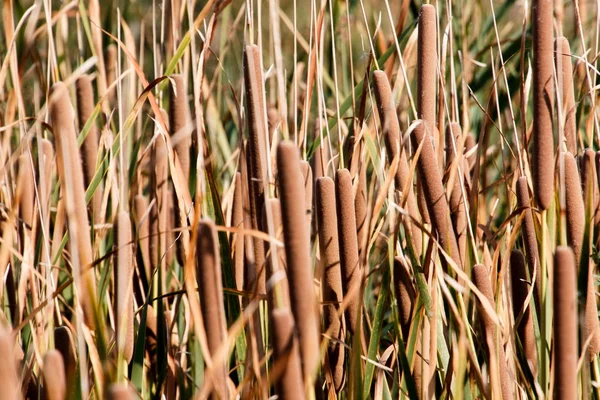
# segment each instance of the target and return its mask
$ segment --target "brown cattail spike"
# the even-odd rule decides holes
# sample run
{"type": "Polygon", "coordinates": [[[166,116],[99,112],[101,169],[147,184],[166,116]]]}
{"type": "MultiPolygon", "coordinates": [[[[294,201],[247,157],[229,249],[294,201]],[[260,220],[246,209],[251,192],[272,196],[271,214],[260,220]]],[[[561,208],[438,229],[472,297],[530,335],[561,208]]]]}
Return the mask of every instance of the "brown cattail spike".
{"type": "Polygon", "coordinates": [[[62,400],[66,399],[66,382],[64,361],[60,352],[56,350],[48,350],[44,356],[43,371],[44,383],[46,395],[48,400],[62,400]]]}
{"type": "Polygon", "coordinates": [[[574,95],[573,76],[573,70],[571,58],[571,50],[568,40],[564,37],[558,37],[555,42],[555,55],[558,78],[560,93],[562,111],[561,114],[564,121],[564,140],[566,145],[566,149],[573,154],[577,154],[577,137],[576,114],[576,107],[574,95]],[[562,69],[558,69],[560,64],[562,69]],[[559,64],[559,58],[562,63],[559,64]]]}
{"type": "Polygon", "coordinates": [[[564,155],[565,187],[566,209],[567,235],[568,244],[573,250],[577,264],[581,261],[582,248],[585,230],[585,210],[584,201],[582,195],[581,182],[577,167],[577,162],[571,153],[567,152],[564,155]]]}
{"type": "Polygon", "coordinates": [[[200,296],[200,303],[207,342],[213,366],[213,380],[214,390],[212,398],[228,398],[227,371],[224,360],[215,360],[216,353],[226,341],[226,324],[221,273],[221,266],[219,254],[217,232],[214,223],[209,220],[201,220],[198,225],[196,254],[197,258],[197,271],[196,275],[200,296]]]}
{"type": "Polygon", "coordinates": [[[169,102],[169,123],[171,134],[173,138],[172,142],[176,154],[179,160],[186,182],[189,182],[190,168],[191,124],[191,116],[187,96],[187,89],[182,75],[174,74],[171,79],[169,102]]]}
{"type": "MultiPolygon", "coordinates": [[[[236,289],[239,290],[244,290],[244,236],[240,233],[233,233],[232,235],[231,246],[233,253],[236,289]]],[[[235,176],[232,218],[231,224],[234,229],[244,229],[244,209],[243,192],[241,175],[238,171],[235,176]]]]}
{"type": "Polygon", "coordinates": [[[316,315],[317,310],[315,301],[313,280],[309,250],[309,242],[305,224],[304,183],[300,168],[299,153],[297,148],[292,142],[284,141],[278,145],[277,154],[277,163],[279,178],[280,197],[287,264],[287,269],[292,310],[295,320],[302,321],[298,330],[304,380],[311,378],[315,371],[319,358],[319,336],[316,315]]]}
{"type": "MultiPolygon", "coordinates": [[[[520,250],[512,250],[510,258],[511,273],[512,283],[513,311],[515,322],[521,312],[524,309],[526,300],[531,287],[527,278],[527,273],[524,256],[520,250]]],[[[530,302],[527,306],[517,327],[518,335],[524,352],[525,358],[534,377],[536,377],[538,368],[537,359],[537,351],[534,331],[532,307],[534,303],[530,302]]]]}
{"type": "Polygon", "coordinates": [[[424,4],[421,8],[419,16],[418,27],[418,54],[417,69],[418,73],[417,82],[417,110],[419,118],[425,120],[434,126],[435,122],[436,89],[437,83],[437,41],[436,37],[437,23],[437,14],[434,6],[429,4],[424,4]]]}
{"type": "MultiPolygon", "coordinates": [[[[340,255],[338,239],[338,224],[336,212],[335,186],[332,178],[322,177],[317,180],[316,190],[317,200],[317,213],[320,253],[324,271],[322,284],[323,296],[324,331],[331,337],[338,340],[343,340],[343,315],[337,316],[343,299],[342,276],[340,265],[340,255]]],[[[345,349],[339,343],[329,342],[328,355],[329,366],[334,383],[335,391],[339,393],[344,383],[344,369],[345,349]]]]}
{"type": "MultiPolygon", "coordinates": [[[[401,143],[401,133],[398,118],[392,96],[390,84],[386,75],[383,71],[375,71],[373,75],[374,79],[374,89],[377,105],[389,163],[392,163],[395,158],[399,157],[398,164],[394,181],[397,190],[402,192],[406,189],[408,193],[405,194],[406,199],[406,207],[411,218],[417,221],[419,220],[419,214],[417,202],[412,187],[412,179],[406,154],[401,143]]],[[[409,236],[416,254],[418,258],[422,252],[422,234],[416,224],[409,220],[405,220],[404,224],[406,231],[409,236]]]]}
{"type": "MultiPolygon", "coordinates": [[[[76,80],[76,89],[79,130],[82,131],[85,125],[91,117],[94,111],[95,106],[92,79],[89,75],[84,75],[76,80]]],[[[85,186],[88,187],[92,181],[96,171],[96,166],[98,154],[98,131],[96,124],[92,124],[81,147],[85,186]]],[[[91,201],[91,211],[95,222],[100,222],[100,211],[102,199],[102,192],[97,188],[91,201]]]]}
{"type": "Polygon", "coordinates": [[[348,169],[341,169],[337,171],[335,179],[338,231],[340,254],[340,258],[342,273],[342,280],[344,288],[344,299],[348,305],[345,315],[346,319],[346,326],[349,332],[354,333],[358,319],[360,303],[361,269],[359,260],[358,251],[357,233],[355,215],[352,182],[348,169]]]}
{"type": "Polygon", "coordinates": [[[271,311],[271,318],[273,333],[273,354],[274,358],[273,367],[273,375],[278,375],[279,379],[275,378],[276,386],[276,392],[281,399],[305,399],[305,394],[302,378],[302,373],[301,364],[298,346],[298,340],[295,334],[295,326],[294,319],[290,311],[286,308],[279,308],[271,311]]]}
{"type": "Polygon", "coordinates": [[[394,260],[394,287],[396,298],[398,305],[398,316],[404,340],[406,342],[408,338],[415,298],[415,292],[412,281],[405,264],[398,256],[394,260]]]}
{"type": "Polygon", "coordinates": [[[567,247],[561,246],[556,249],[554,257],[553,300],[553,310],[554,314],[553,325],[553,340],[554,360],[553,364],[554,384],[554,399],[577,399],[577,389],[578,381],[577,377],[578,347],[578,336],[577,285],[577,277],[575,259],[572,250],[567,247]]]}
{"type": "MultiPolygon", "coordinates": [[[[485,337],[490,353],[490,359],[495,360],[499,368],[498,373],[503,400],[513,399],[513,381],[509,374],[508,365],[503,345],[498,336],[498,327],[486,310],[481,301],[477,301],[477,305],[481,320],[484,327],[485,337]]],[[[488,268],[484,265],[478,264],[473,267],[472,272],[473,281],[476,286],[487,299],[493,308],[494,302],[492,286],[490,281],[488,268]]]]}
{"type": "Polygon", "coordinates": [[[2,327],[0,330],[0,353],[4,359],[2,363],[0,363],[0,397],[3,399],[17,400],[21,398],[20,387],[21,387],[17,373],[16,367],[15,350],[15,340],[10,331],[2,327]]]}
{"type": "Polygon", "coordinates": [[[92,248],[90,236],[90,226],[86,211],[84,179],[74,124],[74,116],[68,90],[64,83],[60,82],[52,86],[49,102],[49,107],[53,125],[53,130],[57,151],[58,167],[60,179],[64,189],[69,230],[76,228],[76,232],[72,232],[69,244],[72,253],[75,245],[78,259],[72,264],[81,271],[81,286],[79,290],[81,305],[83,309],[86,324],[91,327],[95,327],[94,309],[96,286],[94,272],[92,265],[92,248]]]}
{"type": "Polygon", "coordinates": [[[553,121],[552,117],[554,96],[553,61],[553,0],[534,0],[532,6],[533,38],[533,97],[534,111],[532,161],[535,199],[540,209],[545,210],[550,206],[554,193],[554,154],[553,121]]]}
{"type": "Polygon", "coordinates": [[[132,234],[130,218],[127,212],[122,211],[116,215],[113,227],[115,234],[116,251],[114,257],[114,280],[115,290],[114,313],[116,321],[116,341],[118,350],[123,352],[123,356],[127,362],[131,361],[133,354],[134,337],[133,326],[134,321],[133,308],[133,274],[134,270],[133,261],[132,234]]]}
{"type": "MultiPolygon", "coordinates": [[[[468,171],[468,164],[462,157],[462,148],[459,149],[462,134],[460,125],[456,123],[451,123],[446,130],[446,165],[451,174],[452,168],[456,168],[452,190],[449,201],[451,215],[459,249],[460,256],[464,261],[466,258],[467,234],[467,222],[468,217],[465,208],[463,192],[461,182],[468,181],[467,169],[468,171]],[[460,169],[452,165],[457,158],[460,169]]],[[[467,185],[464,185],[466,193],[467,185]]]]}

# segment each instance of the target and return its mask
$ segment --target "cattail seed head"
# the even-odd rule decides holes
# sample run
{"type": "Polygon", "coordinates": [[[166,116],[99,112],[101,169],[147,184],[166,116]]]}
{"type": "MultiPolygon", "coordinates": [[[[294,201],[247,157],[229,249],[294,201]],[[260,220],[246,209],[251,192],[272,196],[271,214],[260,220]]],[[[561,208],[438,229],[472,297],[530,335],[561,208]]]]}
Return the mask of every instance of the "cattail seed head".
{"type": "Polygon", "coordinates": [[[398,316],[404,340],[407,340],[411,322],[415,298],[416,298],[415,292],[412,281],[405,264],[400,257],[396,257],[394,260],[394,274],[393,278],[394,282],[394,287],[396,298],[398,305],[398,316]]]}
{"type": "Polygon", "coordinates": [[[305,394],[302,376],[302,372],[298,340],[295,333],[295,324],[293,314],[286,308],[276,308],[271,313],[271,318],[273,334],[274,376],[279,372],[279,379],[276,379],[276,393],[283,399],[292,398],[305,399],[305,394]]]}
{"type": "Polygon", "coordinates": [[[584,201],[582,196],[581,183],[576,161],[572,154],[567,151],[564,156],[565,186],[567,235],[568,244],[573,250],[576,262],[580,262],[582,251],[583,242],[585,230],[585,210],[584,201]]]}
{"type": "Polygon", "coordinates": [[[17,374],[15,358],[15,341],[11,332],[5,328],[0,328],[0,353],[4,357],[4,361],[0,365],[0,397],[9,400],[16,400],[21,399],[20,386],[19,379],[17,374]]]}
{"type": "Polygon", "coordinates": [[[62,400],[66,399],[66,386],[65,367],[61,353],[57,350],[48,350],[44,357],[43,369],[44,383],[46,394],[48,400],[62,400]]]}
{"type": "Polygon", "coordinates": [[[562,110],[561,114],[564,121],[564,139],[567,150],[573,154],[577,154],[577,137],[576,114],[576,108],[574,95],[573,76],[573,70],[571,58],[571,50],[568,40],[564,37],[558,37],[555,42],[555,55],[559,86],[562,91],[560,94],[562,110]],[[559,57],[562,64],[559,71],[559,57]]]}
{"type": "Polygon", "coordinates": [[[169,120],[170,132],[173,138],[174,148],[180,163],[186,182],[189,182],[190,168],[191,125],[191,116],[187,96],[187,88],[182,75],[176,74],[171,76],[171,83],[169,93],[169,120]]]}
{"type": "Polygon", "coordinates": [[[417,80],[417,110],[419,118],[427,121],[433,126],[435,122],[436,89],[437,83],[437,41],[436,37],[437,25],[437,14],[434,6],[429,4],[424,4],[420,9],[418,25],[418,50],[417,69],[418,73],[417,80]]]}

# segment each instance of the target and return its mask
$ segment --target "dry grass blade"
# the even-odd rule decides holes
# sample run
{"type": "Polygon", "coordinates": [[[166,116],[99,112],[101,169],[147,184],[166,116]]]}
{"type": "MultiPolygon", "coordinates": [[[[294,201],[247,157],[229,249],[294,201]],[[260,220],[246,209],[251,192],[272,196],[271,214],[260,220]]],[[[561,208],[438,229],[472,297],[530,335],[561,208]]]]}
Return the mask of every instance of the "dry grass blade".
{"type": "Polygon", "coordinates": [[[24,154],[18,157],[18,178],[17,182],[18,186],[17,191],[17,197],[19,200],[19,217],[21,223],[25,224],[27,231],[31,230],[33,226],[34,214],[35,191],[34,178],[34,172],[33,174],[31,159],[29,154],[24,154]]]}
{"type": "Polygon", "coordinates": [[[335,185],[332,179],[327,177],[317,179],[316,191],[317,199],[317,216],[320,252],[323,265],[322,296],[324,302],[323,309],[323,330],[335,340],[329,342],[327,355],[330,372],[332,376],[336,392],[339,393],[344,383],[345,369],[344,371],[345,349],[338,341],[343,341],[344,337],[343,324],[344,326],[343,315],[339,313],[340,305],[343,300],[342,275],[340,265],[340,255],[338,239],[338,224],[336,213],[335,185]]]}
{"type": "Polygon", "coordinates": [[[298,327],[298,332],[304,381],[311,380],[318,364],[319,356],[319,341],[317,321],[317,312],[312,272],[310,268],[306,268],[310,265],[309,242],[305,224],[304,183],[300,167],[298,148],[293,143],[285,141],[278,144],[277,155],[277,162],[285,248],[290,295],[291,307],[295,320],[303,322],[298,327]]]}
{"type": "Polygon", "coordinates": [[[554,319],[553,324],[553,336],[554,366],[553,370],[554,382],[554,399],[576,399],[578,391],[577,386],[578,337],[577,330],[577,283],[575,258],[572,249],[560,245],[556,250],[554,257],[553,298],[554,319]]]}

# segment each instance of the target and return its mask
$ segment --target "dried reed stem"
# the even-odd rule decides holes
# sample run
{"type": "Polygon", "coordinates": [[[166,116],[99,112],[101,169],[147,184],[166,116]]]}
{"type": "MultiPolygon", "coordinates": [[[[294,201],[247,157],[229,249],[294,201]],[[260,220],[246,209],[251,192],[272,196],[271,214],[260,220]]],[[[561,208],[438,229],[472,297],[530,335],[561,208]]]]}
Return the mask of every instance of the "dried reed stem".
{"type": "Polygon", "coordinates": [[[319,361],[319,333],[316,316],[315,292],[312,273],[310,266],[309,242],[305,224],[304,183],[300,167],[298,148],[292,142],[282,141],[278,146],[277,153],[277,162],[284,237],[291,305],[294,319],[303,323],[298,328],[300,350],[302,361],[303,374],[305,381],[313,376],[319,361]]]}
{"type": "Polygon", "coordinates": [[[359,168],[356,192],[354,201],[357,229],[357,239],[359,247],[359,255],[362,250],[364,240],[369,237],[368,236],[367,207],[368,207],[367,190],[366,165],[359,168]]]}
{"type": "MultiPolygon", "coordinates": [[[[331,178],[327,177],[318,178],[316,187],[318,228],[320,252],[324,270],[322,283],[323,315],[324,324],[323,330],[334,339],[343,341],[344,337],[343,326],[343,314],[339,315],[340,304],[343,300],[342,275],[340,265],[340,255],[338,239],[338,223],[336,213],[335,184],[331,178]]],[[[335,391],[339,393],[343,386],[345,373],[344,369],[345,351],[344,347],[334,341],[330,341],[327,354],[328,364],[334,383],[335,391]]]]}
{"type": "Polygon", "coordinates": [[[555,250],[554,261],[553,294],[553,340],[554,360],[553,364],[554,384],[554,399],[577,399],[578,388],[577,370],[578,354],[578,334],[577,279],[575,259],[573,252],[569,247],[560,246],[555,250]]]}
{"type": "Polygon", "coordinates": [[[53,131],[56,145],[59,175],[64,189],[63,193],[65,197],[66,212],[69,223],[69,229],[71,233],[70,247],[73,254],[73,246],[77,246],[77,252],[78,259],[73,261],[73,268],[80,268],[81,280],[78,290],[86,324],[91,328],[95,327],[94,306],[96,295],[96,285],[94,273],[92,266],[92,248],[90,236],[90,226],[86,212],[85,191],[83,173],[74,124],[74,116],[68,90],[64,83],[60,82],[52,86],[49,103],[50,112],[53,123],[53,131]]]}
{"type": "Polygon", "coordinates": [[[533,130],[533,142],[532,159],[534,191],[536,201],[540,209],[545,210],[550,206],[554,193],[554,155],[553,122],[552,118],[554,97],[553,62],[553,0],[534,0],[532,6],[533,40],[533,111],[534,115],[533,130]]]}
{"type": "Polygon", "coordinates": [[[356,222],[355,217],[353,188],[350,173],[347,169],[341,169],[336,172],[335,181],[335,187],[340,258],[345,301],[349,302],[345,314],[347,330],[354,335],[359,313],[359,308],[361,303],[360,296],[360,291],[362,270],[359,260],[356,222]]]}
{"type": "Polygon", "coordinates": [[[214,222],[204,219],[198,223],[196,255],[196,277],[200,295],[200,304],[209,352],[212,359],[212,383],[215,389],[210,397],[214,399],[223,398],[228,398],[227,371],[227,366],[223,360],[217,360],[213,358],[222,345],[226,343],[227,330],[224,306],[220,259],[219,255],[217,231],[214,222]]]}

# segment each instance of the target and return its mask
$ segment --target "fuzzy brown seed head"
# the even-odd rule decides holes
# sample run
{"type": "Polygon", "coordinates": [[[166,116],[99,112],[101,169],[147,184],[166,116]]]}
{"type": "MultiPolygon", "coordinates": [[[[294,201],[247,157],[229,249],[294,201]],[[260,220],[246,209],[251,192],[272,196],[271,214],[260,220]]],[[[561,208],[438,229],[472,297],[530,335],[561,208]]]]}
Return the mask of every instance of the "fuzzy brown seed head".
{"type": "Polygon", "coordinates": [[[398,305],[398,314],[399,320],[402,330],[403,337],[405,341],[407,340],[411,322],[413,309],[416,296],[412,281],[405,264],[400,257],[396,257],[394,260],[394,287],[396,298],[398,305]]]}
{"type": "Polygon", "coordinates": [[[427,121],[431,124],[435,124],[436,89],[437,85],[437,40],[436,36],[437,24],[437,14],[433,5],[426,4],[421,7],[419,16],[418,29],[418,54],[417,69],[418,73],[417,80],[417,105],[418,117],[427,121]]]}
{"type": "Polygon", "coordinates": [[[306,231],[304,182],[300,168],[299,153],[297,148],[292,142],[284,141],[278,145],[277,154],[277,163],[285,247],[286,253],[288,278],[290,291],[290,297],[294,319],[303,322],[299,327],[299,340],[302,359],[303,374],[305,378],[313,375],[319,359],[318,351],[319,341],[318,328],[316,318],[316,306],[313,279],[311,268],[306,268],[311,264],[309,250],[309,240],[306,231]]]}
{"type": "Polygon", "coordinates": [[[581,182],[577,166],[577,162],[571,153],[566,152],[564,156],[565,186],[566,210],[567,234],[568,244],[573,250],[576,262],[580,261],[585,230],[585,209],[581,187],[581,182]]]}
{"type": "Polygon", "coordinates": [[[291,398],[295,398],[304,399],[304,389],[298,339],[295,334],[295,327],[294,318],[291,312],[286,308],[278,308],[271,311],[271,319],[273,330],[273,353],[274,357],[273,368],[273,375],[279,375],[279,379],[276,379],[276,392],[282,399],[291,398]]]}
{"type": "Polygon", "coordinates": [[[171,78],[169,101],[169,119],[170,132],[173,138],[173,145],[181,166],[186,182],[189,182],[190,168],[191,124],[191,116],[187,96],[187,89],[183,76],[175,73],[171,78]]]}
{"type": "Polygon", "coordinates": [[[554,375],[554,396],[558,399],[572,399],[577,398],[577,388],[578,336],[577,321],[578,317],[577,304],[577,277],[575,260],[573,252],[569,247],[561,246],[556,249],[554,257],[553,298],[553,325],[554,375]]]}
{"type": "Polygon", "coordinates": [[[17,400],[21,398],[19,378],[17,374],[15,358],[15,347],[16,347],[14,338],[10,331],[4,328],[0,328],[0,353],[4,359],[2,363],[0,363],[0,397],[6,399],[17,400]]]}
{"type": "Polygon", "coordinates": [[[558,77],[559,87],[562,91],[560,94],[562,110],[561,115],[564,122],[564,139],[567,150],[573,154],[577,154],[577,138],[576,115],[576,106],[574,96],[573,75],[573,71],[570,46],[568,40],[564,37],[558,37],[555,42],[555,54],[556,66],[558,77]],[[559,71],[559,59],[561,60],[561,67],[559,71]]]}
{"type": "Polygon", "coordinates": [[[65,370],[64,362],[61,353],[57,350],[48,350],[44,357],[43,369],[44,383],[46,394],[48,400],[65,400],[67,392],[65,370]]]}

